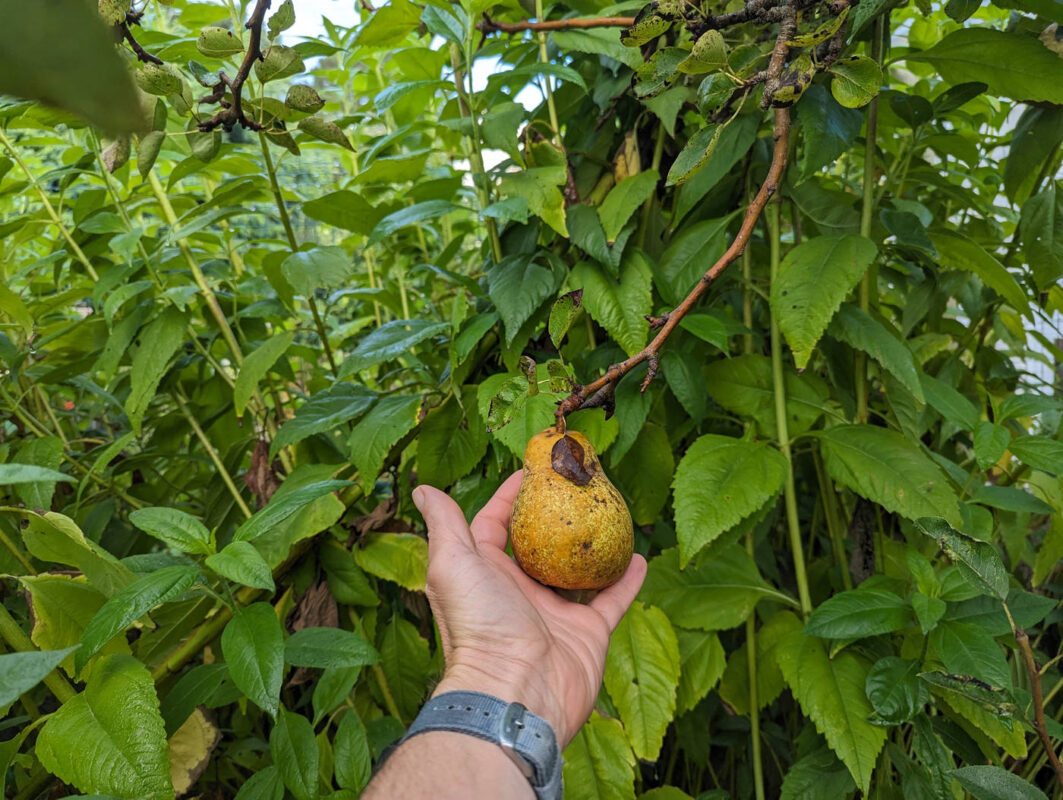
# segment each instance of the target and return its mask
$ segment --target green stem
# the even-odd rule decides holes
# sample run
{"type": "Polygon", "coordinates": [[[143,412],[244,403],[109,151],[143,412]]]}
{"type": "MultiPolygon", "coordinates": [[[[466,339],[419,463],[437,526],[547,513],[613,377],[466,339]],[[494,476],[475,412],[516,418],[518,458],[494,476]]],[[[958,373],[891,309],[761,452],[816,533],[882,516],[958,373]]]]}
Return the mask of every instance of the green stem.
{"type": "MultiPolygon", "coordinates": [[[[564,151],[561,136],[560,125],[552,89],[548,77],[541,77],[545,91],[551,126],[554,134],[555,143],[559,150],[564,151]]],[[[550,63],[547,48],[547,39],[545,31],[539,31],[537,35],[538,39],[540,62],[544,64],[550,63]]],[[[537,20],[543,21],[543,7],[542,0],[535,0],[535,12],[537,20]]]]}
{"type": "MultiPolygon", "coordinates": [[[[259,137],[261,149],[276,205],[286,234],[290,249],[294,253],[298,251],[299,247],[283,197],[282,191],[279,185],[274,164],[268,149],[265,133],[260,132],[259,137]]],[[[329,343],[325,328],[314,297],[311,293],[306,298],[313,317],[316,331],[333,374],[337,373],[337,364],[329,343]]]]}
{"type": "MultiPolygon", "coordinates": [[[[209,285],[186,239],[182,237],[176,241],[200,290],[229,348],[234,361],[240,366],[243,361],[243,353],[214,292],[209,285]]],[[[153,170],[148,173],[149,182],[166,220],[172,231],[176,226],[178,220],[164,188],[153,170]]]]}
{"type": "MultiPolygon", "coordinates": [[[[21,628],[5,607],[0,604],[0,635],[10,648],[19,652],[34,652],[38,650],[30,638],[21,628]]],[[[77,692],[57,668],[44,678],[44,683],[60,703],[64,703],[73,698],[77,692]]]]}
{"type": "MultiPolygon", "coordinates": [[[[654,193],[643,203],[640,219],[638,245],[640,249],[644,247],[650,215],[655,197],[654,193]]],[[[666,132],[663,122],[658,125],[650,169],[659,172],[661,162],[663,154],[663,149],[666,132]]]]}
{"type": "MultiPolygon", "coordinates": [[[[465,74],[461,67],[461,52],[457,45],[452,43],[450,47],[455,86],[458,95],[461,114],[469,118],[472,130],[471,140],[470,161],[474,171],[474,182],[482,210],[491,204],[488,178],[482,157],[479,123],[464,86],[465,74]]],[[[502,258],[502,246],[494,218],[487,218],[485,222],[488,231],[493,257],[497,264],[502,258]]],[[[466,61],[471,63],[471,48],[469,38],[476,33],[474,26],[467,35],[466,61]]]]}
{"type": "Polygon", "coordinates": [[[841,574],[843,585],[846,590],[853,589],[852,578],[846,559],[842,525],[838,512],[834,488],[823,466],[818,452],[813,452],[813,458],[821,495],[821,502],[832,546],[832,550],[836,565],[841,574]]]}
{"type": "MultiPolygon", "coordinates": [[[[754,784],[756,800],[764,800],[765,796],[760,734],[758,689],[757,676],[756,625],[756,615],[753,611],[745,622],[749,691],[748,697],[751,728],[751,738],[754,784]]],[[[746,534],[746,549],[752,559],[754,552],[753,530],[746,534]]]]}
{"type": "Polygon", "coordinates": [[[182,414],[191,427],[213,463],[220,477],[232,495],[238,506],[248,519],[254,514],[244,500],[220,457],[189,408],[180,393],[175,393],[174,397],[182,414]]]}
{"type": "MultiPolygon", "coordinates": [[[[867,106],[864,169],[862,188],[862,201],[860,234],[866,238],[871,236],[873,213],[875,206],[874,197],[875,179],[874,170],[877,133],[878,99],[877,95],[867,106]]],[[[857,421],[866,425],[868,415],[867,354],[859,349],[855,356],[854,367],[857,421]]],[[[877,292],[877,269],[873,264],[862,277],[859,289],[859,302],[861,309],[866,312],[870,309],[872,289],[877,292]]],[[[876,21],[872,39],[871,56],[876,63],[882,63],[882,18],[876,21]]]]}
{"type": "Polygon", "coordinates": [[[0,542],[8,549],[15,559],[23,565],[29,575],[36,575],[37,573],[30,562],[21,552],[0,527],[0,542]]]}
{"type": "MultiPolygon", "coordinates": [[[[776,317],[772,312],[770,320],[771,351],[775,413],[779,448],[787,461],[787,470],[784,491],[784,500],[795,574],[802,613],[807,618],[812,609],[801,536],[796,497],[796,492],[786,410],[785,382],[782,356],[783,344],[776,317]]],[[[779,210],[777,202],[770,202],[767,211],[770,246],[770,278],[773,283],[776,279],[780,261],[779,210]]]]}
{"type": "Polygon", "coordinates": [[[74,240],[70,232],[59,216],[53,205],[13,143],[9,140],[4,131],[0,128],[0,141],[18,164],[39,195],[45,209],[55,225],[59,228],[60,232],[77,259],[85,268],[92,281],[99,281],[99,276],[80,247],[74,240]]]}
{"type": "MultiPolygon", "coordinates": [[[[375,664],[370,667],[384,700],[385,706],[391,716],[402,721],[402,716],[395,701],[385,674],[379,664],[375,664]]],[[[354,609],[348,609],[349,617],[354,625],[356,630],[363,638],[367,638],[362,621],[354,609]]]]}

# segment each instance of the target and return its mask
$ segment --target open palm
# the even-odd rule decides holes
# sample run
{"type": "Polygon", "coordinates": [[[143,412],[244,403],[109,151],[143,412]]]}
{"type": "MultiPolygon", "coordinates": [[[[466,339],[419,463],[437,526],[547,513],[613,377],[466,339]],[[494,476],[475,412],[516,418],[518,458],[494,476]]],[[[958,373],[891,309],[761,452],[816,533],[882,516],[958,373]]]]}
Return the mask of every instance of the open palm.
{"type": "Polygon", "coordinates": [[[585,605],[567,600],[527,576],[505,552],[510,515],[522,478],[518,472],[504,483],[469,526],[459,506],[443,492],[427,486],[417,487],[413,496],[426,521],[429,537],[427,592],[441,633],[447,669],[436,693],[460,689],[486,692],[506,700],[519,702],[552,724],[562,748],[573,738],[589,715],[599,691],[610,636],[640,588],[646,569],[646,561],[637,554],[618,583],[600,592],[585,605]]]}

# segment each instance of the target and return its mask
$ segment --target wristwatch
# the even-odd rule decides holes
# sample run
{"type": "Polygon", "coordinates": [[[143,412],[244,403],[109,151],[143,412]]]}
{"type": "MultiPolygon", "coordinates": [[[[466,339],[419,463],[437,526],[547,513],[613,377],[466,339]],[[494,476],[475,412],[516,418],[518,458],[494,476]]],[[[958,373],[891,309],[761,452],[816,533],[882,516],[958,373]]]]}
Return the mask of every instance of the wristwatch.
{"type": "Polygon", "coordinates": [[[499,745],[528,780],[536,794],[537,800],[559,800],[562,796],[562,759],[553,729],[547,721],[529,711],[520,703],[510,703],[482,692],[454,691],[442,694],[427,701],[403,738],[403,742],[419,734],[431,731],[447,731],[467,734],[499,745]]]}

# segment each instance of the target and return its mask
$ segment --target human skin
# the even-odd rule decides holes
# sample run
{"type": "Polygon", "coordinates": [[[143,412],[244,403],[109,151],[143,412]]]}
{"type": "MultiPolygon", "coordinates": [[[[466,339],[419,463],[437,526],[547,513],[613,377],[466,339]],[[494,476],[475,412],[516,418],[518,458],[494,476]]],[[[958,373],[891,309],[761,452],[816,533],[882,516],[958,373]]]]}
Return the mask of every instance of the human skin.
{"type": "MultiPolygon", "coordinates": [[[[469,526],[459,506],[443,492],[425,485],[414,489],[413,498],[428,527],[429,559],[426,591],[440,631],[446,667],[433,696],[456,690],[478,691],[521,704],[550,723],[563,750],[589,716],[600,688],[610,636],[640,588],[646,572],[646,561],[637,553],[621,579],[585,604],[569,601],[527,576],[505,551],[511,512],[522,478],[516,472],[499,489],[469,526]]],[[[398,747],[366,790],[365,799],[405,798],[442,800],[476,797],[534,798],[530,785],[504,751],[496,745],[461,733],[433,732],[420,734],[398,747]]]]}

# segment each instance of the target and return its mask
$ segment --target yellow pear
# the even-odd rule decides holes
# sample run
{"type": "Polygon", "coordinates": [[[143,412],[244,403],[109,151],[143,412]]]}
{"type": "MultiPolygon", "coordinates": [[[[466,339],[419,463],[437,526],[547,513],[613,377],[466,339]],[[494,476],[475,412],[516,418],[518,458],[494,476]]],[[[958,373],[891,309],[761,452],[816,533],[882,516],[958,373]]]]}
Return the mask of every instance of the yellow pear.
{"type": "Polygon", "coordinates": [[[517,562],[528,575],[545,585],[565,589],[602,589],[615,583],[625,571],[633,555],[633,532],[631,516],[622,496],[606,476],[588,439],[578,432],[562,432],[552,426],[532,437],[525,450],[522,483],[514,505],[511,523],[511,544],[517,562]]]}

